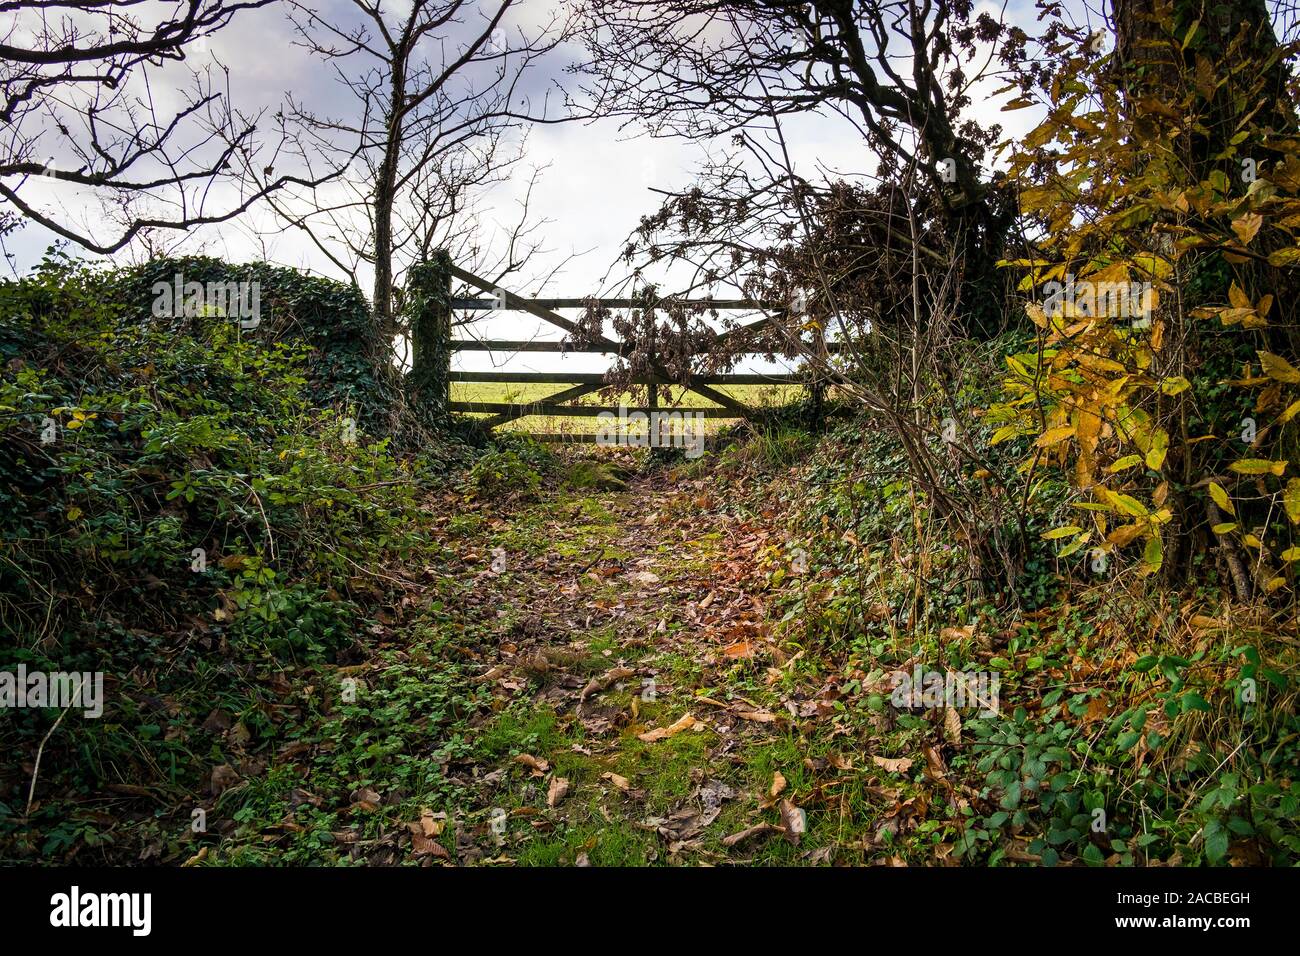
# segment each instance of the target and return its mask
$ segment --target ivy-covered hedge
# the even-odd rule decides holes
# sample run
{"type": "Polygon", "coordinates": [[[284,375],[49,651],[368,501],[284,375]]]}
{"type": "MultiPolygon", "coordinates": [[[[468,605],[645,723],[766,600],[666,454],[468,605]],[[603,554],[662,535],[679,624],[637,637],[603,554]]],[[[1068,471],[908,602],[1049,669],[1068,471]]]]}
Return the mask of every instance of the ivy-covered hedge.
{"type": "MultiPolygon", "coordinates": [[[[263,340],[305,345],[307,351],[305,366],[311,404],[321,407],[352,410],[361,431],[378,436],[391,434],[397,423],[401,399],[401,378],[391,361],[387,344],[373,328],[366,300],[357,287],[264,263],[231,264],[209,257],[163,258],[107,275],[111,299],[120,305],[125,319],[160,321],[154,314],[155,284],[173,285],[180,276],[182,282],[260,282],[261,325],[247,334],[263,340]]],[[[186,319],[173,320],[179,332],[186,319]]]]}

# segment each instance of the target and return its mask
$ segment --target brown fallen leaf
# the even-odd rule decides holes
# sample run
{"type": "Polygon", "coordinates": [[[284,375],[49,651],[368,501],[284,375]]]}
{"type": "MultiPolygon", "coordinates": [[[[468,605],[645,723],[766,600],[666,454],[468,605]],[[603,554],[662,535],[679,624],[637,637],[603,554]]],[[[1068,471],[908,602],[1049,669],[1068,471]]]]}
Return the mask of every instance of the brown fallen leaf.
{"type": "Polygon", "coordinates": [[[547,804],[548,808],[554,808],[565,796],[569,790],[570,784],[568,779],[556,776],[553,776],[548,789],[547,798],[547,804]]]}
{"type": "Polygon", "coordinates": [[[780,801],[780,812],[783,824],[783,833],[787,840],[797,846],[802,836],[806,832],[807,824],[806,814],[804,810],[798,807],[787,798],[780,801]]]}
{"type": "Polygon", "coordinates": [[[591,695],[607,688],[618,681],[634,676],[635,670],[625,667],[615,667],[598,677],[591,680],[583,689],[580,694],[580,702],[584,701],[591,695]]]}
{"type": "Polygon", "coordinates": [[[787,785],[787,781],[783,774],[778,771],[774,775],[772,783],[769,789],[767,797],[761,800],[758,805],[761,810],[765,810],[775,806],[780,798],[780,794],[784,791],[787,785]]]}
{"type": "Polygon", "coordinates": [[[664,728],[657,728],[638,735],[638,739],[648,743],[671,737],[682,731],[691,729],[699,722],[692,714],[688,713],[668,727],[664,728]]]}
{"type": "Polygon", "coordinates": [[[537,758],[529,754],[520,754],[514,758],[514,762],[524,765],[532,770],[534,776],[544,775],[549,769],[549,764],[547,760],[537,758]]]}
{"type": "Polygon", "coordinates": [[[787,787],[787,780],[781,772],[777,771],[774,774],[773,780],[768,793],[769,798],[774,799],[787,787]]]}
{"type": "Polygon", "coordinates": [[[905,773],[911,768],[913,761],[909,758],[888,758],[877,756],[872,756],[872,761],[878,766],[892,773],[905,773]]]}
{"type": "Polygon", "coordinates": [[[430,809],[423,809],[419,823],[423,837],[429,838],[441,835],[446,825],[446,813],[436,814],[430,809]]]}
{"type": "Polygon", "coordinates": [[[926,773],[929,778],[938,780],[946,777],[947,768],[941,754],[937,748],[926,745],[922,747],[927,763],[926,773]]]}
{"type": "Polygon", "coordinates": [[[606,772],[601,775],[601,779],[605,779],[612,783],[615,787],[622,791],[626,791],[630,789],[630,782],[624,777],[612,772],[606,772]]]}
{"type": "Polygon", "coordinates": [[[768,711],[754,710],[744,710],[740,711],[734,711],[736,717],[746,720],[763,723],[770,723],[779,720],[778,716],[768,711]]]}
{"type": "Polygon", "coordinates": [[[743,659],[752,658],[755,652],[752,644],[747,641],[742,640],[729,645],[723,649],[724,656],[735,659],[743,659]]]}
{"type": "Polygon", "coordinates": [[[442,859],[449,859],[449,853],[442,845],[433,838],[420,834],[412,834],[412,847],[413,855],[418,856],[430,855],[442,859]]]}
{"type": "Polygon", "coordinates": [[[773,832],[781,832],[781,828],[767,822],[763,822],[725,837],[720,841],[724,847],[731,847],[758,834],[773,832]]]}
{"type": "Polygon", "coordinates": [[[1105,719],[1111,712],[1111,703],[1104,693],[1091,699],[1081,721],[1086,724],[1105,719]]]}
{"type": "Polygon", "coordinates": [[[949,705],[945,709],[944,732],[945,739],[951,744],[959,744],[961,739],[962,724],[957,710],[953,706],[949,705]]]}
{"type": "Polygon", "coordinates": [[[239,774],[228,764],[222,764],[217,766],[212,770],[210,782],[211,791],[214,796],[218,796],[227,789],[240,782],[239,774]]]}

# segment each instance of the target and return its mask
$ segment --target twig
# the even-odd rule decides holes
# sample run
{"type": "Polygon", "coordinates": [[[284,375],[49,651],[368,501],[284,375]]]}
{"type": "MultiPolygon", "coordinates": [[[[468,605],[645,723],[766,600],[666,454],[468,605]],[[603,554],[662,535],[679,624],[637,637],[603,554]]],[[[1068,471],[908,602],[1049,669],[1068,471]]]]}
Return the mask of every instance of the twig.
{"type": "Polygon", "coordinates": [[[71,699],[44,737],[39,745],[35,761],[28,799],[24,816],[29,818],[44,748],[48,741],[73,705],[77,702],[80,696],[80,691],[85,682],[83,677],[75,689],[71,699]]]}

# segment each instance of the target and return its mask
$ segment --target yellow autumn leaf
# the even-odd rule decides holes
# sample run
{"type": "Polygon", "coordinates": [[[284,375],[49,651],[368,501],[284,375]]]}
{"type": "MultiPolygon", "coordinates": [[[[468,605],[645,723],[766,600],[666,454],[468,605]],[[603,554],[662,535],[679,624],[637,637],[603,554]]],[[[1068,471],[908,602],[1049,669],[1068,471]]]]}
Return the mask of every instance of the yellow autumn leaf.
{"type": "Polygon", "coordinates": [[[1211,529],[1214,534],[1219,535],[1225,534],[1237,529],[1238,525],[1236,522],[1225,522],[1213,525],[1211,529]]]}
{"type": "Polygon", "coordinates": [[[1134,256],[1134,265],[1143,273],[1148,276],[1159,279],[1166,279],[1172,274],[1173,268],[1172,263],[1165,258],[1148,253],[1143,253],[1134,256]]]}
{"type": "Polygon", "coordinates": [[[1300,547],[1291,547],[1282,552],[1281,559],[1287,562],[1292,562],[1300,560],[1300,547]]]}
{"type": "Polygon", "coordinates": [[[1253,475],[1262,475],[1271,473],[1278,476],[1282,475],[1288,465],[1287,461],[1274,461],[1259,459],[1244,459],[1230,464],[1229,469],[1240,474],[1253,475]]]}
{"type": "Polygon", "coordinates": [[[1278,381],[1290,384],[1300,384],[1300,371],[1293,367],[1288,361],[1277,355],[1259,350],[1258,355],[1261,361],[1265,374],[1278,381]]]}
{"type": "Polygon", "coordinates": [[[1253,305],[1249,297],[1241,287],[1235,281],[1231,283],[1229,291],[1229,300],[1232,307],[1237,309],[1253,311],[1253,305]]]}
{"type": "Polygon", "coordinates": [[[1152,569],[1158,569],[1162,563],[1162,544],[1159,535],[1153,535],[1148,541],[1144,551],[1143,560],[1146,565],[1152,569]]]}
{"type": "Polygon", "coordinates": [[[1124,547],[1140,536],[1145,529],[1143,525],[1136,523],[1115,528],[1106,538],[1107,542],[1117,547],[1124,547]]]}
{"type": "Polygon", "coordinates": [[[1182,376],[1172,376],[1161,381],[1160,386],[1160,391],[1164,394],[1170,396],[1176,395],[1184,391],[1190,387],[1190,381],[1186,378],[1182,376]]]}
{"type": "Polygon", "coordinates": [[[1284,267],[1296,265],[1300,265],[1300,246],[1293,246],[1278,249],[1270,253],[1268,259],[1270,265],[1277,267],[1284,267]]]}
{"type": "Polygon", "coordinates": [[[1133,467],[1143,462],[1143,456],[1138,454],[1132,454],[1123,457],[1111,464],[1108,470],[1113,473],[1133,467]]]}
{"type": "Polygon", "coordinates": [[[1041,537],[1045,540],[1054,540],[1081,532],[1083,529],[1077,526],[1071,525],[1059,527],[1043,533],[1041,537]]]}
{"type": "Polygon", "coordinates": [[[1146,464],[1150,469],[1158,471],[1163,464],[1167,453],[1169,438],[1167,432],[1158,428],[1152,436],[1145,456],[1146,464]]]}
{"type": "Polygon", "coordinates": [[[1122,494],[1116,494],[1114,497],[1114,504],[1121,510],[1136,517],[1147,517],[1149,512],[1147,508],[1136,499],[1128,495],[1122,494]]]}
{"type": "Polygon", "coordinates": [[[1248,245],[1258,232],[1263,222],[1263,217],[1257,213],[1246,213],[1231,222],[1231,227],[1243,245],[1248,245]]]}
{"type": "Polygon", "coordinates": [[[1300,523],[1300,478],[1294,478],[1289,480],[1283,494],[1283,502],[1286,513],[1292,523],[1300,523]]]}
{"type": "Polygon", "coordinates": [[[1215,482],[1211,482],[1209,486],[1209,492],[1212,499],[1219,508],[1230,514],[1235,515],[1235,509],[1229,497],[1224,489],[1215,482]]]}
{"type": "Polygon", "coordinates": [[[1059,553],[1058,558],[1065,558],[1079,551],[1087,542],[1090,536],[1087,532],[1079,536],[1070,544],[1059,553]]]}
{"type": "Polygon", "coordinates": [[[1049,429],[1041,434],[1035,443],[1036,447],[1049,447],[1067,439],[1071,437],[1075,434],[1075,429],[1073,425],[1066,425],[1049,429]]]}

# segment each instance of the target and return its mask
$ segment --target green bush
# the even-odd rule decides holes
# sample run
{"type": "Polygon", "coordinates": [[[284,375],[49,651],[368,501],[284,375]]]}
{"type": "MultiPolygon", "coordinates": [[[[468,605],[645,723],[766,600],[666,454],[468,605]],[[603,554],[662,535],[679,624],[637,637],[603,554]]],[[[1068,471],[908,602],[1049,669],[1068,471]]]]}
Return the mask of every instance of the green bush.
{"type": "Polygon", "coordinates": [[[250,272],[283,283],[262,299],[318,331],[324,339],[248,335],[220,314],[160,321],[147,316],[141,301],[153,276],[183,267],[186,277],[229,274],[208,260],[153,265],[124,273],[92,271],[53,256],[29,279],[0,283],[0,668],[103,671],[108,691],[102,720],[65,720],[43,753],[37,800],[31,820],[21,820],[31,773],[21,769],[59,714],[52,710],[20,710],[0,725],[0,747],[19,758],[0,763],[0,858],[7,838],[20,838],[32,853],[92,842],[95,829],[69,824],[64,800],[118,785],[193,793],[212,765],[232,760],[224,738],[203,726],[214,707],[235,716],[253,743],[285,728],[284,675],[294,667],[346,664],[369,653],[371,621],[397,601],[387,581],[415,556],[438,552],[425,535],[417,500],[423,472],[440,466],[434,458],[399,459],[364,426],[383,417],[386,383],[368,374],[345,334],[324,331],[333,313],[349,328],[360,300],[338,285],[257,267],[250,272]],[[340,392],[319,385],[354,359],[340,392]]]}

